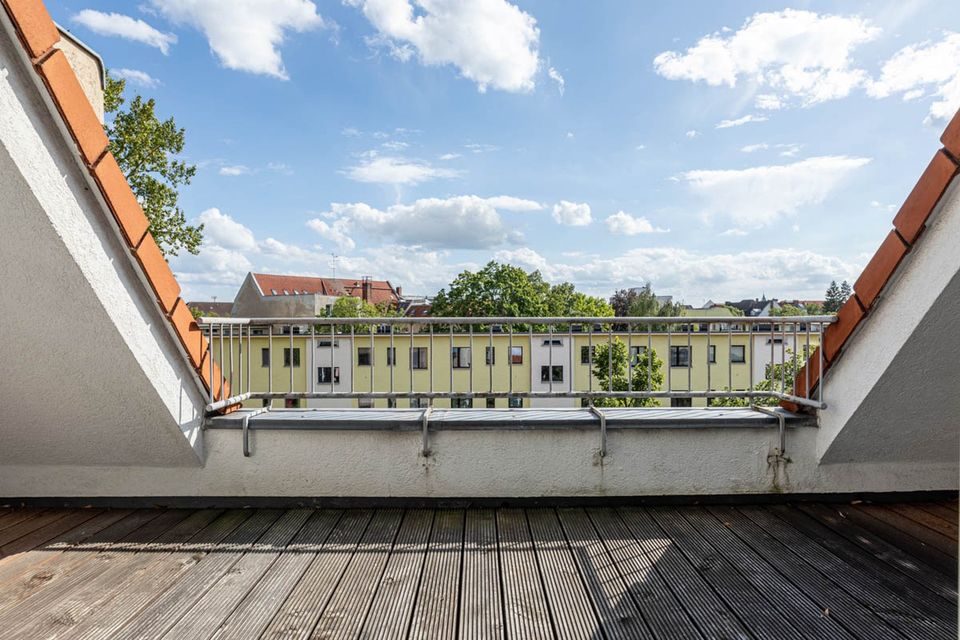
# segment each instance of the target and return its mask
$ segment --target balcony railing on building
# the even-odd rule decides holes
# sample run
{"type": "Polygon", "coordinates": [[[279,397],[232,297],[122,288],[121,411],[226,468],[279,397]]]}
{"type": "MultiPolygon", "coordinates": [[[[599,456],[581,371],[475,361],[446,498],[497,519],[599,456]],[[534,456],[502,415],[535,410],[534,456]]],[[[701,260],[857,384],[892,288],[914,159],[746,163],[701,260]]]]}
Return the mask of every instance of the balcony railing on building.
{"type": "Polygon", "coordinates": [[[478,406],[518,409],[541,406],[763,406],[785,401],[816,409],[824,408],[822,383],[811,386],[810,367],[803,367],[810,354],[822,359],[818,345],[825,326],[836,319],[832,316],[744,317],[683,317],[523,317],[245,318],[204,317],[199,320],[209,338],[208,367],[217,363],[230,385],[231,397],[217,401],[211,396],[206,410],[213,412],[232,405],[305,408],[346,407],[425,408],[435,406],[462,408],[478,406]],[[793,387],[798,371],[806,382],[796,394],[793,387]]]}

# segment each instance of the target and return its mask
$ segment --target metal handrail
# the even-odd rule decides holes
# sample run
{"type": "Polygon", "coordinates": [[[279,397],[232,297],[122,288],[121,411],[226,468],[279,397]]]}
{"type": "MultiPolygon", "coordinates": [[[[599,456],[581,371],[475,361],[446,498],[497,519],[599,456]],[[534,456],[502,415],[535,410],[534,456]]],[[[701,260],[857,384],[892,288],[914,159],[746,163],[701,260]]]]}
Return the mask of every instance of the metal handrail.
{"type": "Polygon", "coordinates": [[[811,396],[808,371],[804,397],[790,394],[783,370],[779,380],[765,376],[769,389],[756,389],[753,366],[756,353],[753,337],[770,335],[769,365],[787,363],[787,341],[792,336],[794,354],[801,348],[801,337],[805,337],[805,353],[811,353],[811,335],[821,335],[825,326],[837,320],[834,315],[776,316],[690,316],[607,317],[584,316],[518,317],[367,317],[363,318],[305,317],[231,318],[202,317],[197,320],[208,334],[208,352],[211,377],[218,345],[220,370],[238,393],[216,402],[211,391],[206,409],[209,413],[252,399],[388,399],[394,407],[398,398],[422,400],[476,398],[581,398],[590,403],[602,399],[739,398],[749,400],[772,398],[819,409],[824,408],[822,383],[817,385],[817,398],[811,396]],[[434,389],[435,341],[448,340],[452,355],[455,337],[469,340],[470,350],[493,344],[494,327],[510,341],[506,359],[510,379],[508,389],[494,390],[493,361],[477,357],[471,352],[467,366],[450,364],[449,392],[434,389]],[[627,390],[613,390],[612,363],[607,389],[594,389],[593,347],[605,343],[610,346],[622,335],[628,335],[627,390]],[[367,349],[373,366],[375,333],[389,338],[390,391],[375,389],[372,367],[369,391],[355,391],[353,369],[359,365],[353,346],[367,349]],[[396,352],[407,347],[405,336],[409,336],[409,348],[414,349],[414,338],[428,338],[429,391],[414,391],[414,367],[411,353],[409,391],[395,389],[396,352]],[[314,354],[317,336],[329,339],[329,380],[315,381],[310,371],[309,391],[296,391],[294,381],[294,337],[310,340],[311,349],[304,364],[327,364],[314,354]],[[633,350],[652,350],[651,335],[667,336],[666,390],[651,387],[650,366],[642,367],[633,350]],[[265,389],[254,389],[251,383],[251,334],[257,325],[267,329],[258,339],[268,339],[268,382],[265,389]],[[529,338],[531,390],[515,389],[513,351],[516,338],[529,338]],[[273,344],[276,337],[289,344],[290,374],[286,390],[273,389],[273,344]],[[589,368],[587,390],[574,390],[573,337],[587,337],[589,368]],[[749,367],[749,388],[733,391],[733,336],[751,336],[747,361],[745,345],[740,344],[740,363],[749,367]],[[533,365],[534,337],[550,336],[545,362],[547,390],[535,390],[533,365]],[[690,343],[694,335],[706,338],[706,389],[693,389],[694,350],[690,343]],[[333,349],[346,339],[351,345],[349,391],[339,390],[333,349]],[[711,369],[723,336],[730,351],[727,360],[727,389],[715,389],[711,369]],[[553,348],[568,337],[568,378],[563,380],[563,362],[554,359],[553,348]],[[488,390],[475,390],[473,368],[490,368],[490,382],[488,390]],[[676,390],[671,369],[687,367],[686,389],[676,390]],[[468,370],[469,390],[455,390],[454,371],[468,370]],[[238,328],[239,385],[234,386],[234,328],[238,328]],[[371,331],[369,338],[355,331],[358,326],[389,326],[389,334],[371,331]],[[646,334],[646,346],[634,346],[633,336],[646,334]],[[647,389],[637,390],[635,385],[646,373],[647,389]],[[429,333],[414,333],[417,326],[429,326],[429,333]],[[485,333],[473,333],[478,324],[489,328],[485,333]],[[780,363],[776,361],[775,343],[780,343],[780,363]],[[294,327],[308,326],[310,331],[295,333],[294,327]],[[560,367],[561,380],[554,380],[554,369],[560,367]],[[278,334],[273,329],[280,324],[288,329],[278,334]],[[408,332],[394,332],[394,327],[408,327],[408,332]],[[454,332],[456,327],[469,327],[469,331],[454,332]],[[568,389],[555,389],[555,381],[562,385],[568,389]],[[224,342],[230,342],[225,359],[224,342]]]}

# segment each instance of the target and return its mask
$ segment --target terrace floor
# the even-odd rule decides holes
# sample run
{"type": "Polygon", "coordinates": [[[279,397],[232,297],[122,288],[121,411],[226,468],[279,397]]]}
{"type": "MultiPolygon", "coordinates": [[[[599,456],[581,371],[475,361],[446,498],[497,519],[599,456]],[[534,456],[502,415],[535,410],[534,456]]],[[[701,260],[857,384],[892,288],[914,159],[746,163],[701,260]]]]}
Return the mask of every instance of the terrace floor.
{"type": "Polygon", "coordinates": [[[894,504],[596,508],[423,510],[384,509],[110,510],[0,510],[0,638],[19,638],[435,638],[770,638],[955,639],[957,635],[957,502],[894,504]]]}

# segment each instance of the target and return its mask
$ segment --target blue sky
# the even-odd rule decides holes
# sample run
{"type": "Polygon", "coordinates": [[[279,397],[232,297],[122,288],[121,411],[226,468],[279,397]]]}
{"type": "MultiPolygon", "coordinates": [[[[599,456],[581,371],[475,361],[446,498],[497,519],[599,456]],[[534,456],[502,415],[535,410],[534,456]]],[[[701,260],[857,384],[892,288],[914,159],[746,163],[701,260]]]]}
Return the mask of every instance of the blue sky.
{"type": "Polygon", "coordinates": [[[938,136],[960,104],[960,14],[950,2],[804,2],[785,4],[734,2],[618,2],[386,0],[232,2],[225,0],[145,0],[144,4],[70,0],[47,3],[54,18],[101,54],[110,69],[128,78],[128,92],[156,97],[160,116],[172,115],[187,131],[186,158],[200,169],[180,200],[189,219],[206,223],[206,240],[200,255],[174,258],[172,264],[189,299],[231,299],[247,270],[331,276],[336,252],[337,275],[386,277],[409,293],[432,294],[460,271],[495,259],[541,270],[550,281],[569,281],[597,296],[650,280],[656,291],[693,303],[758,296],[818,298],[831,279],[854,279],[889,229],[892,217],[939,145],[938,136]]]}

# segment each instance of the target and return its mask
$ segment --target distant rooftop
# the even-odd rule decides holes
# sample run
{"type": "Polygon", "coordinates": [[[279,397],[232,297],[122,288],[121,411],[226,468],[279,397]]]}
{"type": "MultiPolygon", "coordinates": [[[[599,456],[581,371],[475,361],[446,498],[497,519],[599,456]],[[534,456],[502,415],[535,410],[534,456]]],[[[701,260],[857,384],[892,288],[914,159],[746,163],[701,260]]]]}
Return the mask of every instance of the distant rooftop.
{"type": "Polygon", "coordinates": [[[400,291],[392,286],[389,281],[358,278],[329,278],[253,273],[253,277],[264,296],[299,295],[350,296],[364,299],[373,304],[399,302],[400,291]],[[370,288],[364,296],[364,285],[370,288]]]}

